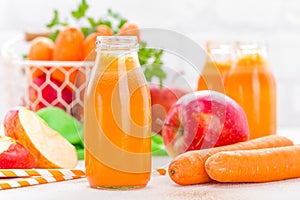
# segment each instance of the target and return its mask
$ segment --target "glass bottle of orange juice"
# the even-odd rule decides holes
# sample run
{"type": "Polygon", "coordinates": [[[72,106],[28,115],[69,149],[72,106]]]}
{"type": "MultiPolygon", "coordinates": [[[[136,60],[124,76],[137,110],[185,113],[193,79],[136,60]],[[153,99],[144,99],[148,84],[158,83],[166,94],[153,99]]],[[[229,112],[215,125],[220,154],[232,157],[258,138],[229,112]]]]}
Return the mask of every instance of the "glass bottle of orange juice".
{"type": "Polygon", "coordinates": [[[207,57],[201,73],[198,80],[198,85],[197,90],[207,90],[207,89],[216,91],[224,93],[224,83],[227,76],[232,66],[235,59],[235,47],[234,43],[230,42],[218,42],[208,41],[206,44],[207,57]]]}
{"type": "Polygon", "coordinates": [[[226,94],[234,99],[243,107],[246,114],[250,130],[250,137],[251,139],[276,133],[276,83],[267,59],[266,45],[263,43],[237,43],[237,50],[238,58],[235,66],[226,79],[225,86],[226,94]]]}
{"type": "Polygon", "coordinates": [[[125,190],[145,187],[150,179],[151,165],[151,109],[149,89],[138,59],[137,52],[138,47],[137,38],[133,36],[99,36],[97,39],[97,55],[95,64],[87,87],[85,92],[84,105],[84,126],[85,148],[85,157],[86,175],[89,183],[92,188],[125,190]]]}

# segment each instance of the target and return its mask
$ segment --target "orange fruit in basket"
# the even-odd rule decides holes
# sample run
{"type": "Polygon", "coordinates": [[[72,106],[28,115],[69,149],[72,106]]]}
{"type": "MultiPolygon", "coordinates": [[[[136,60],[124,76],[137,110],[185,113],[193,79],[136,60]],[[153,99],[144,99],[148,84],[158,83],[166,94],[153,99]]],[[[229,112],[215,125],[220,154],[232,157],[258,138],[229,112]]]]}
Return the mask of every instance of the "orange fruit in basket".
{"type": "MultiPolygon", "coordinates": [[[[54,42],[49,38],[40,36],[42,37],[37,37],[31,41],[29,51],[27,57],[28,60],[36,60],[49,61],[53,59],[54,46],[54,42]]],[[[44,74],[45,74],[45,70],[47,70],[47,67],[35,66],[30,66],[30,70],[32,78],[33,79],[44,74]]]]}
{"type": "Polygon", "coordinates": [[[84,40],[84,36],[81,30],[75,27],[66,27],[65,29],[61,30],[56,39],[55,44],[53,58],[53,60],[58,61],[79,61],[83,59],[82,45],[84,40]]]}
{"type": "Polygon", "coordinates": [[[78,70],[76,67],[70,66],[62,66],[57,68],[51,72],[51,78],[53,78],[61,82],[66,84],[69,87],[73,89],[75,81],[77,76],[78,70]]]}
{"type": "Polygon", "coordinates": [[[50,38],[44,37],[38,37],[33,40],[32,40],[29,51],[27,57],[30,60],[52,60],[53,56],[54,47],[54,43],[50,38]]]}
{"type": "Polygon", "coordinates": [[[134,23],[130,22],[126,22],[121,28],[118,33],[119,36],[136,36],[138,40],[139,43],[140,40],[140,29],[138,25],[134,23]]]}
{"type": "Polygon", "coordinates": [[[73,86],[75,82],[77,75],[78,71],[77,67],[71,66],[60,66],[62,67],[58,67],[51,72],[51,78],[53,78],[59,81],[69,86],[67,87],[73,88],[73,86]]]}

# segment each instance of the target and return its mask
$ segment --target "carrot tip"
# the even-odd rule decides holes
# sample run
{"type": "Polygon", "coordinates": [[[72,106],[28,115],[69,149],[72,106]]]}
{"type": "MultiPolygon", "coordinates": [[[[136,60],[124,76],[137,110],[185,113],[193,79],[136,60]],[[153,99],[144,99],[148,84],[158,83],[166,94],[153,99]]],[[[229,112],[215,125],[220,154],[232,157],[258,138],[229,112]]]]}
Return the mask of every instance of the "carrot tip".
{"type": "Polygon", "coordinates": [[[159,168],[155,170],[161,175],[166,175],[166,170],[162,168],[159,168]]]}
{"type": "Polygon", "coordinates": [[[173,176],[174,175],[176,171],[173,169],[172,168],[169,172],[171,173],[169,174],[173,176]]]}

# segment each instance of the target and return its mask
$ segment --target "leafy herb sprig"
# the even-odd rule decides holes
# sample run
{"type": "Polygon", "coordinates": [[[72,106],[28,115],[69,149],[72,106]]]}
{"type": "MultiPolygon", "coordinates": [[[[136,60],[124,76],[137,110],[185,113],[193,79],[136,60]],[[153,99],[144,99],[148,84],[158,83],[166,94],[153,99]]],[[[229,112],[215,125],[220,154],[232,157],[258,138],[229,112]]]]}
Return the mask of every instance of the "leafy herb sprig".
{"type": "Polygon", "coordinates": [[[163,85],[163,81],[166,77],[167,76],[163,69],[162,70],[163,62],[161,58],[163,54],[163,50],[159,50],[148,48],[147,47],[147,43],[145,42],[141,42],[140,44],[140,48],[138,54],[139,60],[142,67],[144,67],[144,73],[146,80],[150,82],[151,81],[153,77],[157,77],[159,79],[160,85],[161,86],[163,85]]]}
{"type": "MultiPolygon", "coordinates": [[[[91,33],[96,31],[96,27],[99,25],[105,25],[112,29],[113,33],[116,34],[127,21],[127,19],[123,17],[118,13],[114,12],[110,9],[108,9],[107,14],[102,18],[96,19],[87,15],[87,13],[89,6],[86,0],[82,0],[78,6],[76,10],[71,11],[71,15],[76,21],[85,20],[89,26],[82,26],[81,29],[85,37],[91,33]]],[[[147,42],[140,41],[140,48],[138,54],[139,60],[141,65],[144,70],[144,74],[146,78],[149,83],[154,77],[158,78],[161,86],[163,85],[163,81],[167,75],[162,69],[163,63],[162,58],[163,54],[163,50],[159,50],[155,49],[147,48],[147,42]]],[[[61,27],[69,25],[67,21],[61,21],[61,19],[58,10],[54,10],[54,14],[52,19],[47,25],[46,23],[47,28],[54,28],[55,32],[49,36],[54,42],[59,33],[61,27]]]]}
{"type": "Polygon", "coordinates": [[[86,11],[88,10],[89,6],[86,2],[86,0],[82,0],[81,5],[80,3],[77,9],[77,10],[72,11],[71,13],[74,18],[78,20],[83,17],[85,17],[86,11]]]}

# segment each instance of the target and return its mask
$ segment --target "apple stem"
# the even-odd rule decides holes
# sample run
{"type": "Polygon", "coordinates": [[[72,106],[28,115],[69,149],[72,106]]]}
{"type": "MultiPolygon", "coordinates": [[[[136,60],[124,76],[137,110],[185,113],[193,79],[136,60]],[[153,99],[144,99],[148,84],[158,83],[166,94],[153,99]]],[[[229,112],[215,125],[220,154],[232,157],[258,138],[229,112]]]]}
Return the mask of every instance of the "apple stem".
{"type": "Polygon", "coordinates": [[[164,123],[164,121],[159,118],[158,117],[155,121],[155,123],[161,126],[174,127],[173,125],[168,124],[164,123]]]}
{"type": "Polygon", "coordinates": [[[156,118],[155,123],[161,126],[165,125],[164,124],[164,121],[159,118],[156,118]]]}

